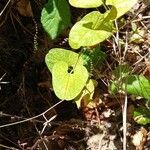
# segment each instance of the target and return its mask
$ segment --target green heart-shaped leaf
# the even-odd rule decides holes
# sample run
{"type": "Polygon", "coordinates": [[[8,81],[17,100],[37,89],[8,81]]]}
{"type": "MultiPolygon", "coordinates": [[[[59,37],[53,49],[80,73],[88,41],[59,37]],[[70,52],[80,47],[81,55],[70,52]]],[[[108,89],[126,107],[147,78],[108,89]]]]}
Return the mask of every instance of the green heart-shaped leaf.
{"type": "Polygon", "coordinates": [[[140,76],[136,75],[130,75],[126,78],[125,78],[123,82],[124,82],[122,86],[122,88],[125,92],[126,90],[128,94],[131,94],[143,97],[149,100],[150,100],[150,80],[149,80],[143,76],[139,75],[140,76]]]}
{"type": "Polygon", "coordinates": [[[69,0],[69,3],[73,6],[79,8],[93,8],[98,7],[103,4],[102,0],[69,0]]]}
{"type": "MultiPolygon", "coordinates": [[[[118,92],[120,90],[122,90],[128,93],[129,94],[130,94],[143,97],[144,98],[150,100],[150,79],[148,79],[141,75],[127,75],[126,72],[126,70],[124,70],[125,72],[120,74],[126,77],[121,78],[123,79],[119,81],[112,81],[112,83],[110,85],[110,92],[114,94],[118,92]]],[[[124,69],[126,69],[125,67],[124,69]]],[[[118,74],[117,75],[118,77],[118,74]]]]}
{"type": "Polygon", "coordinates": [[[69,66],[74,65],[77,63],[79,65],[83,65],[83,61],[82,57],[79,57],[79,54],[76,53],[69,50],[67,50],[59,48],[55,48],[51,49],[48,53],[45,58],[45,61],[50,71],[52,72],[52,69],[55,63],[59,62],[57,61],[62,61],[66,62],[69,66]]]}
{"type": "Polygon", "coordinates": [[[98,11],[94,11],[90,13],[89,13],[73,26],[70,32],[69,37],[69,43],[72,48],[77,49],[81,47],[82,46],[92,46],[97,44],[103,41],[112,35],[113,27],[113,25],[112,21],[107,18],[109,15],[110,11],[105,12],[107,13],[102,14],[98,11]]]}
{"type": "Polygon", "coordinates": [[[117,17],[115,18],[118,18],[124,14],[128,11],[136,4],[138,0],[106,0],[106,5],[114,5],[112,6],[116,7],[117,13],[117,17]]]}
{"type": "Polygon", "coordinates": [[[77,65],[69,66],[66,62],[60,61],[54,64],[52,71],[52,82],[54,91],[57,97],[63,100],[71,100],[78,96],[86,84],[86,83],[88,79],[88,74],[87,70],[84,66],[80,65],[77,65]]]}
{"type": "Polygon", "coordinates": [[[47,4],[45,6],[42,11],[41,18],[41,22],[46,32],[47,32],[51,39],[55,39],[64,29],[70,25],[71,19],[69,6],[67,2],[65,1],[67,0],[49,0],[47,4]]]}

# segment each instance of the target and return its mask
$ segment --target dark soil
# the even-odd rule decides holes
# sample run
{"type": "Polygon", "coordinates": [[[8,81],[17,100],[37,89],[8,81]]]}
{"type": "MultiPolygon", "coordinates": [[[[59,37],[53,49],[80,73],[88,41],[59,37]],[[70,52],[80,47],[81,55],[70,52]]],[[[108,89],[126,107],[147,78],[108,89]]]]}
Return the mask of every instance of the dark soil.
{"type": "MultiPolygon", "coordinates": [[[[94,73],[94,77],[98,82],[98,86],[95,93],[95,101],[101,101],[97,106],[92,108],[86,107],[79,109],[73,101],[64,101],[55,107],[43,114],[47,110],[56,104],[60,101],[51,89],[51,75],[45,64],[45,56],[50,49],[54,47],[58,47],[69,48],[68,44],[65,41],[69,33],[64,33],[55,40],[49,40],[40,23],[40,13],[46,0],[30,1],[34,16],[35,17],[25,16],[20,14],[16,7],[16,3],[11,2],[0,18],[0,77],[4,76],[0,83],[0,150],[6,149],[20,149],[24,150],[31,149],[38,149],[43,150],[47,149],[52,150],[82,150],[86,149],[90,150],[107,149],[111,150],[114,149],[122,150],[122,139],[123,135],[122,130],[122,107],[121,109],[122,99],[120,94],[113,96],[109,94],[106,84],[111,78],[111,73],[112,71],[118,63],[117,58],[113,52],[112,41],[110,40],[103,43],[104,50],[107,55],[106,61],[94,73]],[[36,24],[38,28],[38,30],[36,42],[38,43],[38,49],[36,49],[34,40],[35,36],[36,24]],[[30,118],[29,120],[22,123],[21,122],[14,125],[12,123],[27,119],[30,118]],[[112,68],[108,69],[107,63],[112,68]],[[56,115],[56,118],[50,119],[56,115]],[[47,125],[44,129],[45,122],[47,125]],[[101,79],[99,76],[101,73],[101,79]],[[36,118],[31,119],[36,116],[36,118]]],[[[144,42],[136,44],[132,42],[129,46],[129,50],[125,59],[132,67],[138,59],[138,55],[132,50],[138,48],[138,51],[142,56],[148,53],[149,49],[150,37],[147,31],[150,29],[148,19],[143,21],[147,28],[147,30],[143,29],[145,33],[144,42]]],[[[127,128],[128,126],[127,137],[128,149],[132,150],[136,149],[132,141],[132,136],[141,129],[141,125],[136,124],[132,117],[132,106],[136,107],[144,103],[141,98],[138,102],[133,101],[130,96],[128,99],[128,115],[127,128]]],[[[139,3],[138,9],[132,10],[134,11],[124,17],[130,21],[140,8],[142,16],[149,16],[149,6],[142,3],[139,3]]],[[[144,59],[139,65],[135,67],[135,72],[140,74],[141,72],[146,76],[150,77],[150,69],[148,68],[150,64],[145,64],[144,59]]],[[[149,126],[143,126],[147,133],[142,149],[150,149],[149,132],[149,126]]],[[[78,17],[83,15],[86,12],[78,8],[78,13],[73,13],[72,22],[74,23],[78,17]]],[[[121,38],[124,40],[125,32],[127,29],[130,34],[130,23],[120,31],[121,38]]],[[[1,0],[0,5],[0,10],[2,10],[6,4],[6,0],[1,0]]],[[[136,24],[141,28],[143,28],[140,21],[136,24]]],[[[72,12],[77,11],[72,8],[71,7],[72,12]]],[[[134,19],[138,19],[136,15],[134,19]]]]}

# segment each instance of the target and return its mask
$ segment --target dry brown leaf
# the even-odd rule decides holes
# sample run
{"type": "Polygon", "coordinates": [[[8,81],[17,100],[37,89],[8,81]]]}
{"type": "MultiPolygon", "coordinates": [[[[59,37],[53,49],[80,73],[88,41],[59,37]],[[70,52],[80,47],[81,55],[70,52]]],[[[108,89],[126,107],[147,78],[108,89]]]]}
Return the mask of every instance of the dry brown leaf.
{"type": "Polygon", "coordinates": [[[145,128],[141,127],[141,129],[133,135],[132,143],[133,143],[137,150],[143,150],[143,147],[146,140],[147,134],[147,130],[145,128]]]}
{"type": "Polygon", "coordinates": [[[22,16],[29,17],[33,17],[33,14],[30,2],[29,0],[21,0],[17,3],[16,7],[18,11],[22,16]]]}

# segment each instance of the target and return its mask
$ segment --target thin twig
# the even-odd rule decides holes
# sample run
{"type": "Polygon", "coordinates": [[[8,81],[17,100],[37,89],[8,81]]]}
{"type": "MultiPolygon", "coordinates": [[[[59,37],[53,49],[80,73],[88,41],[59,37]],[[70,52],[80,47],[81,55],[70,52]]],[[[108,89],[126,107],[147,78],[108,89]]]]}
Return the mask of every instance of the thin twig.
{"type": "Polygon", "coordinates": [[[19,124],[33,120],[44,115],[49,111],[64,101],[65,100],[62,100],[60,101],[48,109],[42,113],[38,115],[24,120],[20,121],[7,124],[3,125],[0,126],[0,128],[2,128],[15,125],[18,124],[19,124]]]}
{"type": "MultiPolygon", "coordinates": [[[[0,117],[9,117],[14,120],[18,120],[23,119],[25,120],[29,118],[19,117],[21,116],[12,115],[4,113],[1,111],[0,112],[0,117]]],[[[34,122],[43,123],[45,122],[43,121],[39,121],[41,120],[34,119],[34,122]]]]}
{"type": "MultiPolygon", "coordinates": [[[[2,81],[6,74],[6,72],[0,79],[0,84],[8,84],[10,82],[4,82],[2,81]]],[[[0,89],[1,91],[1,87],[0,85],[0,89]]]]}
{"type": "Polygon", "coordinates": [[[112,42],[113,50],[114,50],[116,57],[117,55],[116,47],[115,40],[116,42],[116,37],[114,35],[113,38],[114,36],[113,43],[112,42]]]}
{"type": "Polygon", "coordinates": [[[145,29],[146,29],[149,34],[150,34],[150,31],[142,21],[140,21],[140,22],[145,29]]]}
{"type": "Polygon", "coordinates": [[[11,150],[19,150],[19,149],[11,147],[5,146],[7,145],[0,144],[0,147],[5,148],[11,150]]]}
{"type": "Polygon", "coordinates": [[[43,116],[46,121],[47,122],[43,123],[43,127],[44,126],[41,132],[40,133],[41,136],[45,130],[45,129],[47,126],[51,126],[51,123],[49,123],[57,117],[57,115],[55,115],[48,120],[47,119],[45,115],[43,115],[43,116]]]}
{"type": "Polygon", "coordinates": [[[141,56],[138,52],[137,55],[138,53],[141,58],[133,64],[133,66],[137,65],[139,63],[149,55],[150,55],[150,52],[147,53],[143,56],[141,56]]]}
{"type": "Polygon", "coordinates": [[[143,16],[140,18],[132,21],[134,24],[134,22],[138,22],[146,19],[150,19],[150,16],[143,16]]]}
{"type": "Polygon", "coordinates": [[[123,59],[125,60],[125,58],[128,48],[128,31],[126,31],[126,38],[125,47],[123,55],[123,59]]]}
{"type": "Polygon", "coordinates": [[[124,104],[122,105],[123,117],[123,150],[126,150],[127,138],[126,140],[127,126],[126,127],[127,119],[127,94],[125,95],[124,104]]]}
{"type": "Polygon", "coordinates": [[[117,31],[116,34],[116,39],[115,37],[116,44],[118,48],[118,53],[119,51],[118,55],[119,59],[119,63],[121,63],[121,47],[119,37],[119,30],[117,20],[115,20],[115,26],[117,31]]]}
{"type": "Polygon", "coordinates": [[[0,13],[0,17],[1,16],[9,4],[11,0],[8,0],[8,1],[3,9],[0,13]]]}

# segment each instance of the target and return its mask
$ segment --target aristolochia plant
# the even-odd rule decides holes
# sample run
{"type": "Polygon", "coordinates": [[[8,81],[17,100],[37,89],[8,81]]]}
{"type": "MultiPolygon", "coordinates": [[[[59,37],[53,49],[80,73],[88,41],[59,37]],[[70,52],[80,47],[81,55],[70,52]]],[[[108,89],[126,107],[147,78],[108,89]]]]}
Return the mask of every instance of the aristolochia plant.
{"type": "Polygon", "coordinates": [[[133,115],[134,120],[138,123],[144,125],[145,125],[148,123],[150,123],[150,107],[148,106],[150,101],[150,79],[147,78],[141,75],[136,75],[130,74],[131,70],[130,72],[129,66],[125,65],[119,65],[113,72],[113,80],[111,84],[110,85],[110,92],[113,94],[115,94],[120,91],[123,92],[137,96],[139,96],[146,99],[148,101],[146,102],[148,105],[146,107],[140,106],[135,109],[133,115]]]}
{"type": "MultiPolygon", "coordinates": [[[[95,8],[103,5],[107,12],[103,13],[99,12],[98,9],[87,14],[71,28],[69,35],[69,44],[72,49],[77,49],[81,48],[81,51],[78,53],[73,52],[70,50],[59,48],[54,48],[50,50],[45,59],[48,68],[52,74],[52,83],[55,94],[62,100],[70,100],[75,99],[76,101],[82,98],[88,100],[92,99],[94,89],[96,85],[96,81],[90,79],[91,73],[91,68],[96,66],[95,64],[104,58],[104,53],[100,49],[98,44],[107,39],[115,32],[114,21],[122,15],[126,13],[138,0],[105,0],[105,2],[102,0],[69,0],[69,2],[72,6],[80,8],[95,8]]],[[[71,16],[70,14],[69,5],[66,0],[48,0],[48,2],[45,6],[42,11],[41,20],[43,26],[48,35],[51,39],[55,39],[59,35],[70,25],[71,16]]]]}

